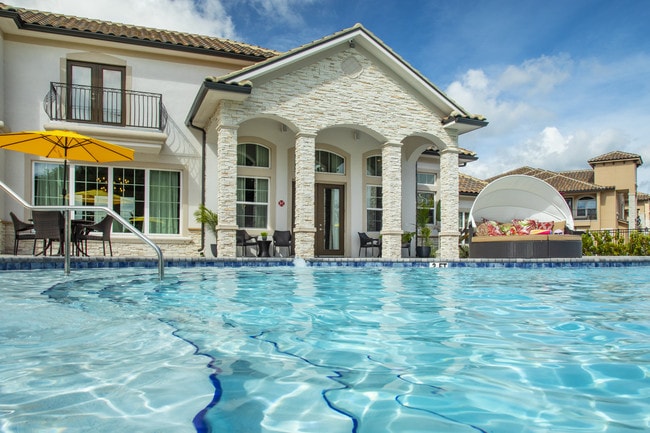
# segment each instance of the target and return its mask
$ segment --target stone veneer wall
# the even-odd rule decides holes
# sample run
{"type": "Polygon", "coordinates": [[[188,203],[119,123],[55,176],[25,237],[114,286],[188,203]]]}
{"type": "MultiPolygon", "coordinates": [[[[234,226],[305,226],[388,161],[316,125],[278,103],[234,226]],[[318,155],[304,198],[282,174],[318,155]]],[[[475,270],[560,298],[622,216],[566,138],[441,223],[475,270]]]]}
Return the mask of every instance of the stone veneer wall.
{"type": "Polygon", "coordinates": [[[357,124],[382,134],[388,141],[399,143],[404,138],[416,132],[432,134],[448,145],[453,144],[442,124],[433,120],[440,119],[440,114],[409,93],[413,90],[403,85],[392,75],[354,49],[348,49],[254,87],[249,98],[242,102],[225,102],[219,113],[221,124],[236,125],[254,116],[272,114],[288,120],[297,126],[301,132],[311,133],[333,125],[357,124]],[[346,73],[344,65],[350,62],[358,62],[358,73],[346,73]]]}
{"type": "Polygon", "coordinates": [[[8,225],[12,224],[5,221],[0,220],[0,254],[12,253],[12,251],[5,251],[5,245],[10,245],[10,250],[13,245],[13,228],[8,225]],[[11,239],[7,241],[6,237],[8,232],[11,232],[11,239]]]}

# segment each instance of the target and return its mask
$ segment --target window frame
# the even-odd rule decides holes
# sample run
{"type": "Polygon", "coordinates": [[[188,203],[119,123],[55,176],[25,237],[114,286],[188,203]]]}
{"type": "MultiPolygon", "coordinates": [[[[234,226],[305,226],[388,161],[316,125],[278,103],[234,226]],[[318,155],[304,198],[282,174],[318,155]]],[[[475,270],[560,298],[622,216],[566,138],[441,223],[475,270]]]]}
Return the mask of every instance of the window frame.
{"type": "MultiPolygon", "coordinates": [[[[272,154],[271,149],[267,146],[258,143],[250,142],[245,142],[237,144],[237,166],[243,168],[248,168],[271,169],[271,158],[272,154]],[[259,156],[259,150],[263,149],[266,153],[267,165],[260,165],[257,160],[252,165],[244,164],[240,164],[239,158],[241,154],[240,149],[244,146],[249,146],[254,147],[258,150],[256,153],[256,160],[259,156]]],[[[243,152],[244,155],[248,156],[248,152],[243,152]]],[[[248,158],[245,159],[248,160],[248,158]]]]}
{"type": "MultiPolygon", "coordinates": [[[[130,221],[132,225],[146,235],[163,236],[181,236],[183,220],[182,214],[183,194],[183,175],[182,170],[154,168],[111,166],[96,164],[83,164],[69,163],[66,189],[68,193],[67,203],[74,199],[76,205],[77,184],[90,185],[94,184],[106,186],[106,203],[100,203],[118,213],[114,205],[115,201],[114,188],[124,184],[115,183],[115,170],[127,170],[142,171],[144,180],[143,189],[143,215],[135,218],[142,218],[141,225],[130,221]],[[152,224],[150,212],[151,208],[151,172],[169,172],[176,173],[178,177],[178,200],[175,204],[178,223],[177,233],[158,233],[151,230],[152,224]],[[96,182],[87,182],[87,178],[82,180],[77,180],[77,169],[80,168],[89,167],[106,170],[106,178],[96,182]]],[[[60,205],[62,195],[53,195],[40,198],[36,196],[37,190],[37,180],[36,175],[39,170],[39,165],[48,166],[59,172],[65,164],[47,161],[34,161],[32,165],[32,204],[37,205],[60,205]]],[[[74,218],[92,219],[97,222],[103,217],[104,213],[100,212],[87,212],[75,211],[74,218]]],[[[130,234],[129,230],[121,232],[119,222],[114,222],[113,233],[130,234]]],[[[54,181],[56,186],[52,186],[60,191],[61,180],[58,176],[54,181]]]]}
{"type": "MultiPolygon", "coordinates": [[[[271,204],[271,178],[263,176],[237,175],[236,210],[236,220],[237,224],[240,229],[265,229],[269,227],[271,204]],[[258,195],[257,185],[258,181],[262,180],[266,181],[266,202],[241,200],[239,198],[239,190],[240,192],[239,183],[240,179],[247,180],[255,180],[256,186],[255,190],[255,195],[258,195]],[[240,206],[251,206],[256,207],[265,206],[266,210],[264,217],[264,224],[257,226],[255,225],[251,226],[246,224],[247,214],[240,214],[240,206]],[[243,225],[239,223],[243,221],[243,225]]],[[[252,217],[256,218],[257,216],[252,217]]]]}
{"type": "Polygon", "coordinates": [[[583,196],[578,199],[576,205],[576,218],[579,219],[592,220],[597,219],[598,212],[597,211],[597,199],[592,196],[583,196]],[[587,207],[587,203],[593,203],[593,208],[587,207]],[[584,203],[584,207],[580,205],[584,203]]]}
{"type": "Polygon", "coordinates": [[[383,176],[382,167],[382,155],[371,155],[366,158],[366,176],[375,178],[383,176]],[[371,160],[375,170],[374,174],[370,172],[371,166],[370,168],[371,160]]]}
{"type": "Polygon", "coordinates": [[[383,186],[376,184],[366,184],[366,198],[365,202],[366,218],[366,231],[371,232],[381,232],[383,225],[383,186]],[[373,198],[379,206],[372,206],[372,202],[373,198]],[[370,216],[371,212],[379,215],[372,218],[370,216]],[[371,221],[378,225],[371,226],[371,221]]]}
{"type": "Polygon", "coordinates": [[[329,150],[321,149],[316,149],[314,157],[314,169],[315,173],[319,174],[346,175],[346,158],[338,153],[329,150]],[[328,160],[326,165],[328,170],[323,170],[319,170],[320,164],[322,160],[318,155],[325,155],[326,153],[328,156],[328,160]],[[328,169],[332,166],[332,155],[340,159],[340,163],[336,167],[336,172],[328,169]],[[343,171],[339,171],[340,168],[343,171]]]}

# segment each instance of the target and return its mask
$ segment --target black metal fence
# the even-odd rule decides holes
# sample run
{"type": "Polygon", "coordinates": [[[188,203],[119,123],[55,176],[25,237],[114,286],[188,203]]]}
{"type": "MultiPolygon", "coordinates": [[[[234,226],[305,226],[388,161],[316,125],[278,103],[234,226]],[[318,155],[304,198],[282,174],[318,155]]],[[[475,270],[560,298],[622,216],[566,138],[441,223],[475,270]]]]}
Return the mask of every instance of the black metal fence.
{"type": "Polygon", "coordinates": [[[120,89],[75,85],[64,83],[51,82],[49,91],[44,100],[44,108],[50,119],[55,120],[122,126],[156,129],[162,131],[166,128],[168,115],[162,101],[162,95],[157,93],[141,92],[120,89]]]}
{"type": "Polygon", "coordinates": [[[638,229],[608,229],[592,230],[588,230],[584,231],[585,233],[602,234],[608,234],[613,237],[617,237],[626,239],[630,239],[630,235],[634,233],[644,235],[650,235],[650,228],[640,228],[638,229]]]}

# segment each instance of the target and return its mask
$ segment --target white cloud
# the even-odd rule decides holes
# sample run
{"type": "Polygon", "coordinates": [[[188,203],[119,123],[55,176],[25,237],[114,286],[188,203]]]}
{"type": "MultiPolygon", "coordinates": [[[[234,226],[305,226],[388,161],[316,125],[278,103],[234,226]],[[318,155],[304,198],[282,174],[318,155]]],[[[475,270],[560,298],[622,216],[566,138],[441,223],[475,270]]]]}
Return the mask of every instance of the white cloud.
{"type": "Polygon", "coordinates": [[[236,29],[231,18],[226,12],[220,0],[202,0],[198,1],[188,0],[95,0],[89,1],[67,0],[14,0],[9,3],[14,6],[83,17],[163,29],[228,38],[237,39],[236,29]]]}
{"type": "Polygon", "coordinates": [[[523,91],[528,96],[542,94],[547,94],[551,92],[570,77],[573,66],[573,62],[568,55],[563,54],[556,56],[544,56],[534,59],[530,59],[517,66],[512,65],[508,66],[498,79],[497,87],[502,91],[523,91]]]}
{"type": "Polygon", "coordinates": [[[317,2],[317,0],[247,0],[239,2],[239,8],[244,3],[248,3],[253,7],[257,9],[260,16],[269,17],[273,20],[288,24],[292,26],[301,26],[305,24],[304,20],[300,12],[305,7],[317,2]]]}
{"type": "Polygon", "coordinates": [[[499,79],[495,80],[487,76],[483,70],[470,70],[462,76],[460,80],[454,82],[447,88],[446,93],[464,107],[469,108],[471,112],[484,115],[491,125],[477,134],[488,136],[510,134],[529,118],[544,118],[550,116],[542,108],[531,105],[526,99],[513,97],[506,94],[501,86],[504,81],[499,79]]]}
{"type": "MultiPolygon", "coordinates": [[[[650,156],[647,152],[650,123],[641,119],[649,119],[650,101],[646,76],[650,71],[650,57],[637,56],[608,63],[597,59],[583,59],[576,62],[567,55],[545,56],[497,69],[468,71],[448,87],[447,93],[469,111],[484,114],[490,123],[486,128],[461,137],[460,145],[478,152],[479,160],[467,166],[466,172],[480,178],[487,178],[518,167],[527,166],[557,171],[588,168],[587,159],[612,151],[618,150],[640,154],[646,163],[650,163],[650,156]]],[[[650,170],[643,165],[638,173],[639,189],[650,193],[650,170]]]]}

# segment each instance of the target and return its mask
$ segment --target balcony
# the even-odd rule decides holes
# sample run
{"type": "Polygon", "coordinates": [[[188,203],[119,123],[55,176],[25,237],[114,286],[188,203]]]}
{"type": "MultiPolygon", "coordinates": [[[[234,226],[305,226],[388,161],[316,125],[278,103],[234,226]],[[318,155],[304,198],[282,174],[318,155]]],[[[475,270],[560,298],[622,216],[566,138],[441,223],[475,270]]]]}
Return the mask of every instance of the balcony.
{"type": "Polygon", "coordinates": [[[168,114],[163,104],[161,94],[110,88],[76,85],[52,82],[48,93],[44,99],[44,108],[50,120],[76,122],[98,125],[144,128],[163,131],[167,128],[168,114]]]}

